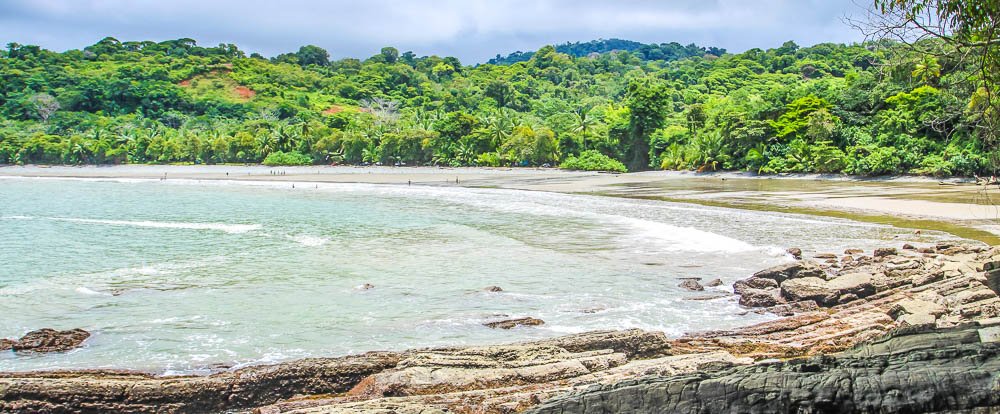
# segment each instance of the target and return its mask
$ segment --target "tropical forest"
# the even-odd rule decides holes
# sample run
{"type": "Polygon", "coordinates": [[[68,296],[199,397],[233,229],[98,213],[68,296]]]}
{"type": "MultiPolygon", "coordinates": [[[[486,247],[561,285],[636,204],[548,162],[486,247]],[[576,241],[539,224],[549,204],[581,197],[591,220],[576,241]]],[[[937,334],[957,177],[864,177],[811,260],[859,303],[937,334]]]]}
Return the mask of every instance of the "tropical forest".
{"type": "MultiPolygon", "coordinates": [[[[975,86],[976,69],[956,54],[927,54],[910,45],[884,40],[854,44],[822,44],[806,47],[790,42],[735,54],[719,48],[673,43],[648,44],[616,39],[569,43],[496,57],[485,64],[464,63],[453,57],[420,56],[388,46],[369,58],[331,60],[328,50],[310,45],[270,58],[225,44],[207,48],[188,38],[161,42],[120,40],[109,37],[83,49],[58,52],[11,42],[0,56],[0,164],[204,164],[331,165],[548,167],[625,172],[654,169],[707,171],[738,170],[761,174],[810,173],[862,175],[912,174],[938,176],[989,174],[991,147],[980,133],[982,91],[975,86]]],[[[945,50],[951,46],[938,39],[927,39],[925,49],[945,50]]]]}

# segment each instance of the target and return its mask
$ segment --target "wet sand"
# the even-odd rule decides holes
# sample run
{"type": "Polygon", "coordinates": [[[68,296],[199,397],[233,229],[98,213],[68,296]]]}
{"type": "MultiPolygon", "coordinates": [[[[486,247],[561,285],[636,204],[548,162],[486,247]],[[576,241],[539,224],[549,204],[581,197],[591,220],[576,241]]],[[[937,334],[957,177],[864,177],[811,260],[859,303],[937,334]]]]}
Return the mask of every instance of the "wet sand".
{"type": "Polygon", "coordinates": [[[334,166],[280,167],[229,165],[201,166],[128,165],[99,167],[91,166],[0,166],[0,176],[50,177],[106,179],[164,179],[278,181],[303,184],[301,188],[308,189],[308,183],[356,183],[477,187],[587,194],[684,202],[706,205],[843,217],[916,229],[940,230],[991,244],[1000,244],[1000,188],[979,186],[967,180],[951,179],[943,181],[921,177],[861,179],[839,176],[802,175],[773,177],[760,177],[737,173],[700,174],[662,171],[622,174],[565,171],[554,169],[508,168],[366,167],[334,166]]]}

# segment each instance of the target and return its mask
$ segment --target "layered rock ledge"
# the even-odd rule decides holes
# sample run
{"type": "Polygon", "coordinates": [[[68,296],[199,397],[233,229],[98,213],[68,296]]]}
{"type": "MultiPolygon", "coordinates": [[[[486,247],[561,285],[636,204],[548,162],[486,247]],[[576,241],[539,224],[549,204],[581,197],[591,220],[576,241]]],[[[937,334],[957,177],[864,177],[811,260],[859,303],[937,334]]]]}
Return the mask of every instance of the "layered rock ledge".
{"type": "Polygon", "coordinates": [[[507,413],[533,410],[546,413],[579,412],[996,412],[1000,407],[995,388],[1000,378],[1000,321],[1000,299],[996,294],[1000,280],[1000,248],[943,243],[929,249],[880,249],[869,256],[853,250],[817,261],[805,259],[760,272],[734,285],[742,303],[755,311],[785,315],[779,320],[732,330],[695,333],[671,340],[661,333],[636,330],[595,332],[526,343],[479,347],[423,349],[397,353],[374,353],[338,358],[319,358],[243,369],[200,377],[158,377],[139,373],[107,371],[10,373],[0,374],[0,412],[89,412],[178,413],[197,412],[320,413],[507,413]]]}

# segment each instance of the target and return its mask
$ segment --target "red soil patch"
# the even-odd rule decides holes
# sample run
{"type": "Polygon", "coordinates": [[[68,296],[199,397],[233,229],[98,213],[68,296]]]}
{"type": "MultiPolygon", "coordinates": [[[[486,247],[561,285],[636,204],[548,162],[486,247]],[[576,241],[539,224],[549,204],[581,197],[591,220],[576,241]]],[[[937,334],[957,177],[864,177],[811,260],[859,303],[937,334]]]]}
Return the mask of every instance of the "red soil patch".
{"type": "Polygon", "coordinates": [[[344,111],[344,108],[338,105],[333,105],[335,106],[332,106],[328,109],[324,111],[323,110],[323,114],[330,115],[336,114],[344,111]]]}
{"type": "Polygon", "coordinates": [[[239,86],[234,89],[234,91],[240,98],[245,99],[252,99],[256,94],[256,92],[244,86],[239,86]]]}
{"type": "Polygon", "coordinates": [[[183,87],[187,87],[190,86],[191,82],[190,78],[179,82],[179,86],[183,87]]]}

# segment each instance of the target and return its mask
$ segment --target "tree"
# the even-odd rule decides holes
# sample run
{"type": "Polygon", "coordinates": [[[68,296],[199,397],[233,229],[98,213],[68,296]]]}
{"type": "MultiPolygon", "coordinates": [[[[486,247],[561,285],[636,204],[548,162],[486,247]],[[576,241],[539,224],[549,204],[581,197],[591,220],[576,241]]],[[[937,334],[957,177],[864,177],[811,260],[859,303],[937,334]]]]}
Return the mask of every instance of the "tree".
{"type": "Polygon", "coordinates": [[[650,135],[662,126],[663,118],[670,96],[664,83],[658,80],[648,78],[629,82],[625,102],[630,111],[628,138],[623,152],[628,154],[627,166],[630,171],[644,170],[649,168],[649,149],[650,135]]]}
{"type": "Polygon", "coordinates": [[[328,66],[330,55],[325,49],[314,45],[301,46],[296,54],[299,64],[304,67],[309,65],[328,66]]]}
{"type": "Polygon", "coordinates": [[[574,110],[574,124],[573,131],[579,133],[581,138],[581,146],[583,150],[587,150],[586,142],[587,138],[594,127],[595,121],[594,117],[590,115],[592,107],[585,105],[581,105],[574,110]]]}
{"type": "MultiPolygon", "coordinates": [[[[993,0],[874,0],[874,7],[867,22],[855,23],[870,38],[900,41],[909,46],[921,56],[931,55],[971,63],[975,73],[968,78],[978,89],[969,101],[969,107],[977,111],[976,130],[987,148],[991,152],[994,169],[1000,167],[1000,160],[997,156],[998,140],[1000,136],[1000,2],[993,0]],[[928,42],[935,39],[940,42],[928,42]]],[[[919,68],[921,75],[932,75],[935,68],[919,68]]]]}
{"type": "Polygon", "coordinates": [[[545,163],[558,161],[558,146],[553,131],[545,127],[536,128],[523,125],[515,128],[511,136],[502,143],[500,150],[509,160],[521,165],[540,165],[545,163]]]}
{"type": "Polygon", "coordinates": [[[487,84],[483,92],[485,96],[492,98],[497,102],[498,107],[503,108],[509,105],[514,98],[515,92],[509,82],[501,79],[496,79],[487,84]]]}
{"type": "Polygon", "coordinates": [[[383,47],[380,52],[381,57],[383,58],[384,62],[390,64],[394,64],[398,61],[399,57],[399,53],[398,49],[391,47],[383,47]]]}
{"type": "Polygon", "coordinates": [[[920,62],[916,64],[914,70],[910,73],[913,77],[928,85],[935,85],[940,77],[942,68],[936,57],[932,55],[926,55],[920,62]]]}
{"type": "Polygon", "coordinates": [[[52,96],[45,93],[40,93],[34,95],[29,98],[29,106],[35,113],[42,122],[47,122],[50,116],[60,109],[60,103],[52,96]]]}

